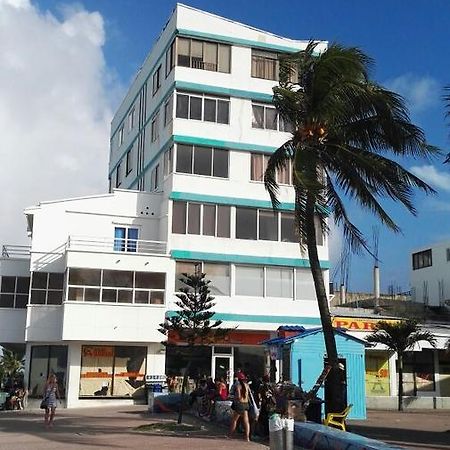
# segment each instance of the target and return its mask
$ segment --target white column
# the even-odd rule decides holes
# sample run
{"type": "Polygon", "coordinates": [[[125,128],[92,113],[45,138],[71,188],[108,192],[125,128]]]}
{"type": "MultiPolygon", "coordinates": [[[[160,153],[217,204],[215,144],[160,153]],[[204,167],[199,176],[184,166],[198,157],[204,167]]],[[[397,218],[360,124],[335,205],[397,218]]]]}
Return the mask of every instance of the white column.
{"type": "Polygon", "coordinates": [[[79,400],[78,401],[79,393],[80,378],[81,364],[81,343],[70,343],[68,346],[67,380],[66,383],[66,404],[67,408],[74,407],[78,406],[79,400]]]}
{"type": "Polygon", "coordinates": [[[396,363],[397,357],[396,353],[392,353],[388,360],[389,368],[389,375],[390,395],[394,396],[398,395],[398,387],[397,378],[396,363]]]}
{"type": "Polygon", "coordinates": [[[440,381],[440,377],[439,356],[439,351],[438,349],[434,349],[433,351],[434,365],[435,387],[435,394],[436,398],[441,396],[440,381]]]}
{"type": "Polygon", "coordinates": [[[147,374],[158,375],[165,375],[165,359],[166,357],[165,352],[165,348],[162,344],[158,343],[150,343],[147,348],[147,371],[146,369],[147,374]]]}

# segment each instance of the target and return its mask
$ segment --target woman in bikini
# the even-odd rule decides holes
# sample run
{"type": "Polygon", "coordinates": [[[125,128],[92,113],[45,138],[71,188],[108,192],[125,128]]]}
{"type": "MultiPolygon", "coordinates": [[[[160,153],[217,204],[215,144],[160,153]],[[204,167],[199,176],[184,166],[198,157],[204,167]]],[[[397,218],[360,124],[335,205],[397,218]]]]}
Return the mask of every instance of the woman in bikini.
{"type": "Polygon", "coordinates": [[[249,386],[246,379],[244,372],[238,372],[237,376],[238,380],[235,391],[232,406],[233,414],[231,419],[230,430],[229,434],[231,438],[236,429],[237,423],[241,417],[244,429],[244,438],[246,441],[250,441],[250,427],[248,414],[249,406],[249,386]]]}

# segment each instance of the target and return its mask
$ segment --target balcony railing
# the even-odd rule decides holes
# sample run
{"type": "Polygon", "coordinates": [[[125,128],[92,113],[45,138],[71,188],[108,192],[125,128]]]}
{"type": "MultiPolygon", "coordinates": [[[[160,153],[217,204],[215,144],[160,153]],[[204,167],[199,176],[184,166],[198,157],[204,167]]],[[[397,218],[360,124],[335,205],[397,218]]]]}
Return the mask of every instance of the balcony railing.
{"type": "Polygon", "coordinates": [[[2,248],[2,257],[7,258],[29,258],[30,254],[31,246],[19,245],[3,245],[2,248]]]}
{"type": "Polygon", "coordinates": [[[67,250],[78,250],[96,252],[138,253],[141,254],[167,254],[167,243],[163,241],[139,240],[116,238],[109,238],[86,236],[80,236],[72,235],[68,237],[67,246],[67,250]]]}

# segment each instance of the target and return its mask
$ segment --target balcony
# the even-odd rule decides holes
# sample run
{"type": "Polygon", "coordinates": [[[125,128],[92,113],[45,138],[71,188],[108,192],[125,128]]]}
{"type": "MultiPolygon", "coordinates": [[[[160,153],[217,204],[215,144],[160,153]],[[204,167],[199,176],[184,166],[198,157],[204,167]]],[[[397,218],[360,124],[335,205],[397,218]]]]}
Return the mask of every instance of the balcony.
{"type": "Polygon", "coordinates": [[[69,250],[104,253],[132,253],[152,255],[167,255],[167,243],[163,241],[140,240],[116,238],[109,238],[86,236],[71,235],[68,239],[66,249],[69,250]]]}
{"type": "Polygon", "coordinates": [[[19,245],[3,245],[2,248],[2,252],[1,256],[4,258],[20,258],[28,259],[30,258],[30,254],[31,246],[19,245]]]}

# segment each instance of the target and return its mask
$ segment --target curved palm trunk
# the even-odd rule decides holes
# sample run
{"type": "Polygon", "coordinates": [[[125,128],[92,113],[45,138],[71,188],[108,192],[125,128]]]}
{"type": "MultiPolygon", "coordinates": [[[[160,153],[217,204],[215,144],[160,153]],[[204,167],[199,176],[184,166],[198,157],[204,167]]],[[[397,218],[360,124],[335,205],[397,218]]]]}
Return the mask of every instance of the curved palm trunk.
{"type": "Polygon", "coordinates": [[[331,391],[327,397],[332,400],[327,405],[327,411],[334,412],[342,411],[345,407],[344,402],[342,385],[345,381],[343,378],[343,373],[338,366],[338,356],[336,344],[324,281],[317,250],[317,244],[314,219],[315,215],[315,200],[313,196],[307,195],[305,210],[306,216],[307,246],[311,272],[313,277],[322,326],[328,360],[332,367],[328,377],[327,388],[331,391]]]}
{"type": "Polygon", "coordinates": [[[403,411],[403,355],[400,353],[398,353],[398,373],[399,377],[398,392],[398,411],[403,411]]]}

